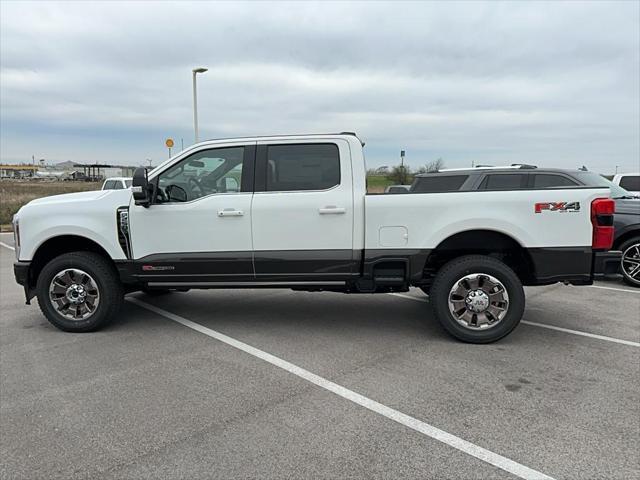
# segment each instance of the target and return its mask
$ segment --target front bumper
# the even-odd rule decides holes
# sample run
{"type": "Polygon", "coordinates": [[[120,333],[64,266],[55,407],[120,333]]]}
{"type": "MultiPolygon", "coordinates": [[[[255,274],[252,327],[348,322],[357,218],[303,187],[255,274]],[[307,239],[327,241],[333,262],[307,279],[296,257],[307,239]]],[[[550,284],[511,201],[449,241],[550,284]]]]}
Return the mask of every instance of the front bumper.
{"type": "Polygon", "coordinates": [[[594,277],[600,277],[618,274],[619,272],[622,253],[621,251],[610,250],[612,251],[600,252],[596,252],[594,258],[594,277]]]}
{"type": "Polygon", "coordinates": [[[18,284],[22,285],[24,289],[25,295],[26,304],[30,304],[30,300],[35,296],[35,290],[30,284],[30,278],[29,278],[31,262],[24,262],[18,261],[14,263],[14,273],[15,279],[18,284]]]}
{"type": "Polygon", "coordinates": [[[23,286],[28,286],[29,278],[29,274],[30,262],[24,262],[18,261],[14,263],[14,273],[15,279],[17,283],[23,286]]]}

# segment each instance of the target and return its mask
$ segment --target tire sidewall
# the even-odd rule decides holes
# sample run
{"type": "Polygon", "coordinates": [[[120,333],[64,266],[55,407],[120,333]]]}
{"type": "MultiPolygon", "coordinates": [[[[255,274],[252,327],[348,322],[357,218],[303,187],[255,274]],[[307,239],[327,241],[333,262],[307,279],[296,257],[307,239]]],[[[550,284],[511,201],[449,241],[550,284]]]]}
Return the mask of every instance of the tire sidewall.
{"type": "Polygon", "coordinates": [[[109,293],[109,279],[105,278],[104,271],[92,262],[80,256],[63,255],[52,260],[43,268],[38,277],[37,288],[37,296],[40,307],[47,318],[53,325],[62,330],[70,332],[79,332],[90,331],[98,328],[111,317],[111,301],[109,293]],[[100,296],[98,306],[94,314],[84,320],[74,321],[63,317],[52,304],[49,297],[49,290],[50,284],[55,275],[68,268],[75,268],[84,271],[92,277],[96,284],[100,296]]]}
{"type": "MultiPolygon", "coordinates": [[[[636,288],[640,288],[640,282],[634,280],[627,275],[623,267],[622,258],[620,264],[620,272],[622,275],[624,282],[631,286],[636,288]]],[[[621,252],[622,250],[623,256],[628,249],[634,245],[640,244],[640,237],[635,237],[625,241],[620,247],[621,252]]]]}
{"type": "Polygon", "coordinates": [[[517,275],[506,265],[498,260],[489,257],[475,256],[469,256],[453,260],[444,266],[436,277],[431,292],[430,300],[438,320],[447,331],[455,337],[463,341],[474,343],[489,343],[500,339],[508,334],[518,325],[524,312],[525,298],[523,287],[517,275]],[[450,291],[456,282],[467,274],[488,274],[499,280],[504,286],[509,297],[509,308],[504,318],[494,327],[484,330],[474,330],[468,329],[459,324],[449,310],[448,299],[450,291]]]}

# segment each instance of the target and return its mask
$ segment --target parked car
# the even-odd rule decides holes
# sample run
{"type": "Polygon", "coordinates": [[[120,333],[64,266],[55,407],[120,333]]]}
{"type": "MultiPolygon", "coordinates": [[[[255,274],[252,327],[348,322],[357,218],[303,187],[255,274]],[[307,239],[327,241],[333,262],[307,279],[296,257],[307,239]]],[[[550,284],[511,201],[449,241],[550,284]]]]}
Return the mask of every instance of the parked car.
{"type": "Polygon", "coordinates": [[[507,172],[486,191],[450,191],[429,195],[366,195],[366,170],[361,141],[352,133],[246,138],[200,142],[147,173],[143,167],[135,171],[132,189],[103,192],[84,192],[34,200],[21,208],[14,218],[17,262],[13,265],[17,282],[24,286],[27,303],[36,295],[43,314],[54,326],[69,332],[95,331],[115,317],[126,292],[199,288],[288,288],[296,290],[354,293],[383,293],[407,291],[412,285],[428,292],[435,317],[450,334],[465,342],[492,343],[510,333],[520,323],[525,307],[524,285],[548,285],[559,281],[585,286],[593,282],[593,252],[610,250],[613,239],[613,201],[608,187],[547,187],[546,183],[527,189],[506,189],[499,186],[525,181],[507,172]],[[237,180],[241,191],[228,192],[229,177],[237,180]]]}
{"type": "Polygon", "coordinates": [[[131,187],[132,183],[132,177],[112,177],[106,179],[102,185],[101,190],[112,190],[127,189],[131,187]]]}
{"type": "Polygon", "coordinates": [[[407,193],[409,192],[411,185],[390,185],[385,188],[384,193],[392,194],[396,194],[401,193],[399,194],[407,193]]]}
{"type": "Polygon", "coordinates": [[[451,169],[433,173],[420,174],[416,176],[410,190],[414,193],[426,193],[456,191],[492,191],[600,187],[610,188],[615,204],[613,250],[622,252],[621,260],[617,253],[600,252],[596,253],[595,274],[602,275],[621,273],[625,282],[635,287],[640,287],[640,199],[636,198],[629,192],[596,173],[588,171],[540,168],[530,165],[516,165],[507,167],[499,167],[464,169],[451,169]]]}
{"type": "Polygon", "coordinates": [[[627,191],[636,197],[640,197],[640,173],[626,173],[622,174],[617,174],[613,176],[612,182],[617,185],[623,188],[627,191]]]}

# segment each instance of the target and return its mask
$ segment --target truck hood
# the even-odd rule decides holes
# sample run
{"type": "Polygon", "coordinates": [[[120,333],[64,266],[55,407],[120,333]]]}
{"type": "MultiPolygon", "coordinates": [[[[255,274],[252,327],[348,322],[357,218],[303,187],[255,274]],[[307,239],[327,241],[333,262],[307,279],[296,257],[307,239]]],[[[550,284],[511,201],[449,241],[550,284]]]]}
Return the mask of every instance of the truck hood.
{"type": "Polygon", "coordinates": [[[30,201],[17,212],[16,217],[20,218],[24,217],[57,215],[61,214],[65,215],[75,212],[91,212],[102,211],[115,212],[117,207],[122,206],[129,205],[131,197],[131,189],[123,189],[121,190],[104,190],[81,192],[56,195],[40,198],[30,201]]]}
{"type": "Polygon", "coordinates": [[[30,206],[37,205],[59,203],[63,203],[83,201],[90,201],[100,199],[109,193],[109,190],[99,190],[95,191],[80,192],[56,195],[39,198],[31,201],[26,204],[30,206]]]}

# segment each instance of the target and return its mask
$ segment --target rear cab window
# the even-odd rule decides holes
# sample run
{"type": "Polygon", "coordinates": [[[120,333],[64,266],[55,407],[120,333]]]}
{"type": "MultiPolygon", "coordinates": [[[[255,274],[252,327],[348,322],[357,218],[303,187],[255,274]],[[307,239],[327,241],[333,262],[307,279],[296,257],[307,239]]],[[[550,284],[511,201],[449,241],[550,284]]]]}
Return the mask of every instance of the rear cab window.
{"type": "Polygon", "coordinates": [[[312,143],[304,144],[267,145],[266,150],[266,161],[265,184],[265,191],[313,191],[326,190],[339,185],[341,180],[340,167],[340,158],[338,146],[332,143],[312,143]]]}
{"type": "Polygon", "coordinates": [[[578,185],[577,183],[569,178],[562,175],[556,174],[547,174],[544,173],[540,174],[533,174],[532,188],[537,189],[553,188],[574,187],[578,185]]]}
{"type": "Polygon", "coordinates": [[[495,173],[493,174],[487,174],[481,183],[478,189],[481,190],[515,190],[527,188],[527,174],[519,173],[495,173]]]}
{"type": "Polygon", "coordinates": [[[437,193],[459,191],[470,175],[442,175],[434,174],[428,176],[420,177],[416,177],[411,187],[410,192],[413,193],[437,193]]]}
{"type": "Polygon", "coordinates": [[[630,176],[624,176],[620,178],[619,186],[629,191],[640,191],[640,176],[634,176],[628,175],[630,176]]]}

